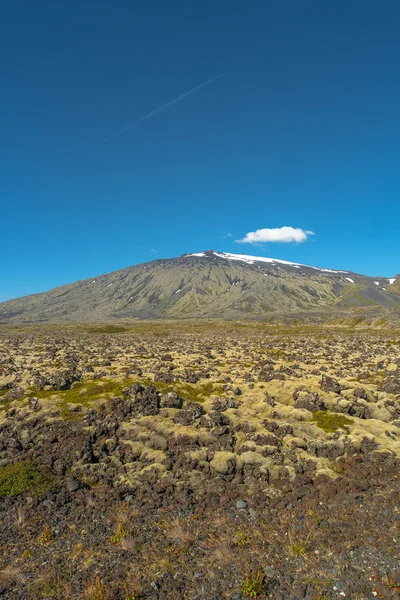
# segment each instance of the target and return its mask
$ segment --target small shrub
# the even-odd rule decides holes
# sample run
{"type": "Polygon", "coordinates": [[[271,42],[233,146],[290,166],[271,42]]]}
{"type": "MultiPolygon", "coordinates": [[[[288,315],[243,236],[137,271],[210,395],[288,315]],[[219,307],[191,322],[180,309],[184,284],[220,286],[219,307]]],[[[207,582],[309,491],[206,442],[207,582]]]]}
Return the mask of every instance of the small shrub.
{"type": "Polygon", "coordinates": [[[122,501],[116,502],[111,511],[110,518],[117,524],[128,524],[130,520],[131,516],[131,511],[129,510],[129,506],[127,502],[122,501]]]}
{"type": "Polygon", "coordinates": [[[13,513],[13,519],[15,526],[19,529],[23,529],[25,525],[26,521],[26,513],[24,509],[20,507],[17,507],[13,513]]]}
{"type": "Polygon", "coordinates": [[[23,585],[26,579],[20,568],[16,565],[9,565],[0,571],[0,587],[7,589],[14,585],[23,585]]]}
{"type": "Polygon", "coordinates": [[[83,593],[83,600],[110,600],[111,596],[110,592],[104,583],[98,575],[97,575],[93,582],[85,582],[83,593]]]}
{"type": "Polygon", "coordinates": [[[290,556],[298,558],[306,555],[310,548],[310,541],[314,534],[317,523],[315,518],[313,525],[310,529],[306,537],[300,536],[298,532],[291,529],[288,533],[288,538],[287,551],[290,556]]]}
{"type": "Polygon", "coordinates": [[[159,525],[163,527],[166,534],[170,539],[175,540],[179,539],[181,544],[189,544],[193,537],[190,526],[189,520],[187,519],[177,517],[171,520],[164,521],[159,525]]]}
{"type": "Polygon", "coordinates": [[[42,467],[36,467],[31,461],[23,461],[5,466],[0,468],[0,497],[9,496],[16,496],[25,493],[29,493],[35,496],[41,496],[46,491],[52,487],[54,483],[54,478],[50,471],[42,467]]]}
{"type": "Polygon", "coordinates": [[[345,464],[332,461],[331,461],[329,467],[330,465],[331,470],[335,472],[335,473],[339,475],[343,475],[344,474],[346,470],[344,465],[345,464]]]}
{"type": "Polygon", "coordinates": [[[248,598],[254,598],[256,599],[262,597],[267,591],[264,582],[263,572],[259,571],[255,571],[251,576],[246,577],[241,586],[241,590],[244,596],[248,598]]]}
{"type": "Polygon", "coordinates": [[[237,534],[236,538],[236,542],[239,547],[246,547],[250,545],[251,540],[250,536],[246,533],[240,530],[237,534]]]}
{"type": "Polygon", "coordinates": [[[332,412],[324,411],[318,411],[313,413],[312,421],[320,428],[329,433],[335,433],[339,428],[346,429],[355,421],[341,414],[332,412]]]}
{"type": "Polygon", "coordinates": [[[46,524],[42,532],[39,536],[38,540],[41,544],[45,544],[49,543],[53,540],[54,536],[53,532],[52,532],[47,524],[46,524]]]}
{"type": "Polygon", "coordinates": [[[306,543],[302,541],[298,540],[299,541],[293,541],[289,543],[288,550],[289,555],[293,556],[294,557],[299,557],[304,556],[307,552],[308,547],[306,543]]]}
{"type": "Polygon", "coordinates": [[[140,582],[140,578],[135,574],[129,572],[127,581],[123,584],[122,589],[122,596],[123,600],[140,600],[143,598],[143,594],[141,592],[142,587],[140,582]]]}
{"type": "Polygon", "coordinates": [[[29,584],[28,588],[29,592],[29,597],[33,600],[56,599],[71,597],[71,588],[69,582],[64,574],[59,571],[56,567],[50,567],[42,572],[36,580],[29,584]]]}
{"type": "Polygon", "coordinates": [[[121,544],[122,540],[124,540],[129,535],[129,531],[126,529],[122,523],[118,523],[116,531],[115,533],[110,539],[110,541],[112,545],[117,546],[121,544]]]}

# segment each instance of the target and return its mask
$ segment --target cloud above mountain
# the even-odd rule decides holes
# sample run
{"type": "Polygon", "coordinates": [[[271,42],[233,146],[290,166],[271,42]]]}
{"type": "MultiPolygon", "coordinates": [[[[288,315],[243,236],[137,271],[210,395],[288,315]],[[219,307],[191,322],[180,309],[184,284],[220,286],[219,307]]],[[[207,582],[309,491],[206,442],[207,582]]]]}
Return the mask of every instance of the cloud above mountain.
{"type": "Polygon", "coordinates": [[[263,228],[246,234],[244,238],[235,241],[238,243],[247,243],[255,245],[266,243],[288,243],[293,242],[300,243],[306,241],[310,235],[315,235],[314,232],[308,230],[304,230],[300,228],[294,228],[290,226],[284,226],[279,228],[263,228]]]}

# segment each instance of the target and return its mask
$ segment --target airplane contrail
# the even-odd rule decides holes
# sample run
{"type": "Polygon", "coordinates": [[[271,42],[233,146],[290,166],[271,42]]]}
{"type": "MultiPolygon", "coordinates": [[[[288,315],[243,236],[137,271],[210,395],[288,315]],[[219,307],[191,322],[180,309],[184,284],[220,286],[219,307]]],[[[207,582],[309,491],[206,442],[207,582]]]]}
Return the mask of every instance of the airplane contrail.
{"type": "Polygon", "coordinates": [[[211,79],[206,81],[186,92],[180,95],[172,100],[148,113],[125,126],[125,127],[117,131],[103,140],[103,143],[108,141],[125,132],[132,127],[141,122],[164,110],[174,104],[184,99],[195,92],[219,79],[229,73],[231,71],[227,71],[211,79]]]}

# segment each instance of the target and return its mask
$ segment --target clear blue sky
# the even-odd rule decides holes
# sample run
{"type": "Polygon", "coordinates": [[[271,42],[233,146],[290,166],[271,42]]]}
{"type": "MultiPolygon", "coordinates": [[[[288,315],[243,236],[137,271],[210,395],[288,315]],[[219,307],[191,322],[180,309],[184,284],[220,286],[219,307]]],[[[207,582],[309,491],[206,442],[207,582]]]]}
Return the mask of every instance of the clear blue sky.
{"type": "Polygon", "coordinates": [[[2,299],[28,294],[144,261],[207,249],[269,256],[325,267],[346,269],[373,275],[395,276],[400,269],[400,2],[392,1],[250,0],[78,0],[2,0],[0,7],[0,220],[1,224],[0,293],[2,299]],[[257,229],[290,226],[316,232],[303,243],[266,243],[261,246],[234,242],[257,229]],[[225,75],[119,134],[109,138],[132,122],[226,71],[225,75]]]}

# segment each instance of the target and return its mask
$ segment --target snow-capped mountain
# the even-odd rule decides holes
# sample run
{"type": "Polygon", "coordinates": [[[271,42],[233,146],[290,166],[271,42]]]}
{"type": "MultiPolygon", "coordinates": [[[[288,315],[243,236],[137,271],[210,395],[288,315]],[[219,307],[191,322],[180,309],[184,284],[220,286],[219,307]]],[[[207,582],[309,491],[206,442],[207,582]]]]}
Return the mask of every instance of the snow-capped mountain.
{"type": "Polygon", "coordinates": [[[138,318],[221,318],[225,319],[260,318],[274,314],[323,309],[332,309],[356,306],[400,306],[400,277],[370,277],[346,271],[305,265],[284,260],[207,250],[170,259],[159,259],[56,288],[46,292],[6,302],[0,304],[0,322],[83,322],[138,318]]]}

